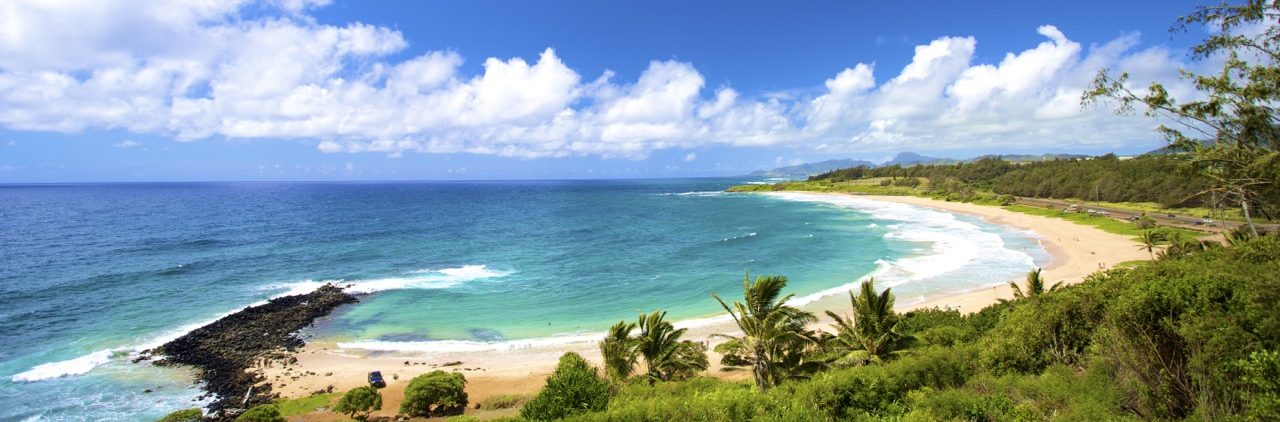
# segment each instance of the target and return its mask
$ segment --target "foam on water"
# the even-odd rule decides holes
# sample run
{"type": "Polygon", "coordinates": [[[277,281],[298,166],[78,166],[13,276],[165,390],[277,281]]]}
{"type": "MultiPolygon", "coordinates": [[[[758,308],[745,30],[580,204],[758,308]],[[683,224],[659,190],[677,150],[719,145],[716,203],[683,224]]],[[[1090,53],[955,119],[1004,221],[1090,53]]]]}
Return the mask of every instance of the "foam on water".
{"type": "Polygon", "coordinates": [[[84,374],[99,366],[109,362],[114,350],[100,350],[90,354],[67,360],[42,364],[34,367],[27,371],[11,376],[11,382],[31,382],[59,378],[67,376],[84,374]]]}
{"type": "MultiPolygon", "coordinates": [[[[506,276],[513,272],[493,270],[484,265],[467,265],[459,267],[410,271],[411,276],[368,280],[345,281],[341,280],[307,281],[270,286],[270,290],[286,290],[274,297],[306,294],[327,283],[352,286],[346,290],[355,293],[371,293],[379,291],[414,288],[427,289],[439,289],[451,287],[473,280],[506,276]]],[[[184,325],[156,336],[137,345],[99,350],[71,359],[41,364],[11,377],[12,382],[35,382],[85,374],[114,360],[128,360],[146,350],[153,349],[238,311],[232,310],[200,322],[184,325]]],[[[245,306],[255,306],[266,304],[265,300],[245,306]]]]}
{"type": "Polygon", "coordinates": [[[721,196],[726,194],[729,192],[721,191],[688,191],[690,192],[668,193],[661,193],[657,195],[662,196],[685,196],[708,197],[712,197],[721,196]]]}
{"type": "MultiPolygon", "coordinates": [[[[548,348],[572,344],[595,344],[606,333],[594,332],[592,333],[582,333],[562,334],[538,338],[496,341],[443,340],[421,341],[390,341],[368,340],[352,342],[341,342],[336,345],[341,349],[392,352],[408,352],[430,354],[479,352],[496,351],[500,352],[548,348]]],[[[673,325],[677,328],[691,328],[732,323],[732,319],[728,314],[675,321],[673,325]]]]}
{"type": "MultiPolygon", "coordinates": [[[[110,363],[114,360],[130,360],[144,351],[156,348],[180,337],[194,330],[214,322],[237,311],[228,311],[217,316],[203,321],[184,325],[168,331],[135,345],[98,350],[72,359],[41,364],[11,377],[11,382],[32,382],[43,381],[85,374],[96,368],[110,363]]],[[[264,300],[248,306],[254,306],[266,303],[264,300]]]]}
{"type": "MultiPolygon", "coordinates": [[[[1031,268],[1035,260],[1028,254],[1007,248],[1000,235],[984,231],[980,226],[958,219],[954,214],[910,205],[847,196],[789,192],[775,192],[766,194],[782,200],[822,203],[866,212],[875,219],[897,222],[877,227],[874,222],[867,227],[888,229],[885,238],[921,244],[917,254],[891,261],[877,260],[875,270],[856,281],[792,299],[790,303],[797,306],[811,303],[824,297],[843,293],[854,288],[863,280],[874,277],[880,287],[894,287],[914,282],[935,279],[964,268],[1031,268]]],[[[974,288],[990,286],[985,284],[974,288]]]]}
{"type": "Polygon", "coordinates": [[[372,340],[342,343],[338,343],[338,347],[342,349],[429,353],[451,353],[524,350],[545,347],[582,343],[596,343],[604,332],[584,334],[568,334],[529,339],[485,342],[485,341],[448,340],[428,341],[409,341],[405,342],[372,340]]]}
{"type": "MultiPolygon", "coordinates": [[[[984,268],[1031,268],[1035,260],[1028,254],[1008,248],[999,234],[985,231],[979,225],[961,220],[949,213],[910,205],[841,196],[784,192],[768,194],[780,200],[822,203],[865,212],[875,219],[894,222],[890,224],[871,223],[867,228],[887,230],[885,238],[917,244],[913,255],[892,260],[878,259],[874,270],[855,281],[791,299],[788,304],[802,306],[832,295],[844,294],[865,279],[875,277],[879,287],[894,287],[916,282],[935,280],[955,274],[963,269],[984,268]]],[[[420,353],[424,354],[519,350],[598,341],[602,333],[569,334],[530,339],[489,342],[483,341],[456,341],[452,340],[403,342],[389,341],[361,341],[337,344],[342,349],[420,353]]],[[[673,324],[681,329],[731,323],[731,318],[726,314],[677,321],[673,324]]],[[[991,287],[992,283],[977,284],[946,289],[936,293],[954,293],[991,287]]],[[[903,301],[904,305],[922,302],[927,299],[922,293],[903,301]]],[[[723,239],[727,241],[754,237],[756,232],[723,239]]]]}
{"type": "Polygon", "coordinates": [[[469,281],[506,276],[514,272],[490,269],[485,265],[466,265],[461,267],[438,269],[422,269],[409,272],[407,276],[365,280],[309,280],[272,286],[271,289],[285,289],[281,296],[304,294],[310,292],[323,285],[330,283],[345,287],[348,292],[365,294],[388,290],[409,289],[441,289],[453,287],[469,281]]]}

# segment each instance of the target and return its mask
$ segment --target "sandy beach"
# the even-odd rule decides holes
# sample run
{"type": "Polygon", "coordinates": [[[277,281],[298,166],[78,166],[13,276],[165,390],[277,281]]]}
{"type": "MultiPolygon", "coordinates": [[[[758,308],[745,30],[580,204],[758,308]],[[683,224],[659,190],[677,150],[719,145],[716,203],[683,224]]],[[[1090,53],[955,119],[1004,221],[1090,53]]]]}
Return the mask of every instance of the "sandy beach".
{"type": "MultiPolygon", "coordinates": [[[[481,352],[370,352],[340,348],[335,342],[313,341],[296,354],[298,363],[284,367],[278,365],[259,368],[283,397],[300,397],[332,386],[335,392],[366,385],[366,373],[379,369],[387,380],[383,410],[374,415],[395,415],[406,384],[415,376],[437,369],[461,372],[467,376],[470,399],[473,405],[493,395],[534,393],[538,390],[562,353],[573,351],[598,364],[597,339],[584,337],[580,341],[552,344],[510,342],[509,346],[481,352]]],[[[868,199],[900,203],[980,217],[987,222],[1035,232],[1052,258],[1042,274],[1050,282],[1079,283],[1089,274],[1125,261],[1148,259],[1147,253],[1139,249],[1133,239],[1059,219],[1016,213],[998,207],[941,201],[915,197],[858,196],[868,199]]],[[[1012,295],[1008,285],[928,298],[923,302],[907,305],[899,304],[898,311],[932,307],[956,308],[964,312],[973,312],[1012,295]]],[[[716,344],[716,333],[737,334],[737,329],[727,317],[678,322],[676,326],[690,328],[687,338],[716,344]]],[[[836,295],[805,304],[804,309],[820,314],[828,309],[844,315],[849,312],[848,296],[836,295]]],[[[710,375],[731,379],[746,379],[750,376],[742,371],[721,371],[717,365],[719,356],[712,353],[710,375]]],[[[468,409],[481,417],[513,414],[513,409],[497,411],[468,409]]],[[[825,315],[815,328],[827,328],[825,315]]]]}

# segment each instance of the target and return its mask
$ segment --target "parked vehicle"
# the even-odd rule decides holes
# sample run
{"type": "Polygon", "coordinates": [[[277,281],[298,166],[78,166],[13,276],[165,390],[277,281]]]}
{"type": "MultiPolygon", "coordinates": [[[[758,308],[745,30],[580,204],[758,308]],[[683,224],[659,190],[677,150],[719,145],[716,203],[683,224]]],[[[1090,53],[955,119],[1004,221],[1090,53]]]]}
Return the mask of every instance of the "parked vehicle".
{"type": "Polygon", "coordinates": [[[380,371],[373,371],[368,373],[368,381],[369,385],[375,388],[385,388],[386,384],[384,379],[380,371]]]}

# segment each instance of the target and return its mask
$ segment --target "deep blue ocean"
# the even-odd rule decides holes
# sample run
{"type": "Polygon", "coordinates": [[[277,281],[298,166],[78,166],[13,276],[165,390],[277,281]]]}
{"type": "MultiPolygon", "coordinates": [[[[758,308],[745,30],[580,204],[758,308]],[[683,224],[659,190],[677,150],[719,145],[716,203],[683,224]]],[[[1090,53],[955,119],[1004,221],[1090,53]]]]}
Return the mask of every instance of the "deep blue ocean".
{"type": "Polygon", "coordinates": [[[745,179],[685,179],[681,180],[319,183],[175,183],[0,186],[0,420],[153,420],[173,410],[200,404],[191,400],[200,394],[187,370],[129,363],[131,355],[248,305],[336,281],[368,294],[360,303],[339,309],[315,334],[367,349],[414,349],[439,344],[479,344],[602,332],[610,323],[661,307],[675,320],[714,316],[720,307],[709,297],[713,291],[732,298],[740,293],[743,272],[786,275],[799,303],[842,291],[863,276],[875,275],[881,286],[895,288],[900,305],[937,294],[981,288],[1016,278],[1048,258],[1033,235],[935,211],[862,199],[795,194],[725,194],[722,190],[745,179]]]}

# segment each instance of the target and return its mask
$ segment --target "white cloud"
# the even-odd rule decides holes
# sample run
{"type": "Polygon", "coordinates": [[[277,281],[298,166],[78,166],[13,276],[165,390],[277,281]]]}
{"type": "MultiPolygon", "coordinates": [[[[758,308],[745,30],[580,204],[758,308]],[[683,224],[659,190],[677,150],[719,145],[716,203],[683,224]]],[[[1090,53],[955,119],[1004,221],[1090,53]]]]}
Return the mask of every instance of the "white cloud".
{"type": "Polygon", "coordinates": [[[142,145],[142,143],[136,141],[130,140],[124,140],[111,145],[116,148],[129,149],[138,147],[142,145]]]}
{"type": "Polygon", "coordinates": [[[59,131],[114,130],[168,136],[185,141],[213,138],[280,138],[313,140],[324,153],[378,152],[395,158],[406,152],[486,154],[519,157],[569,156],[644,157],[654,150],[712,145],[748,146],[783,145],[826,152],[1029,147],[1061,149],[1083,146],[1118,145],[1137,139],[1151,139],[1153,122],[1141,117],[1115,117],[1106,109],[1080,110],[1078,95],[1102,66],[1132,73],[1135,81],[1159,80],[1170,84],[1173,95],[1192,95],[1186,84],[1177,83],[1177,55],[1160,47],[1138,50],[1136,33],[1085,49],[1052,25],[1036,29],[1046,40],[1024,51],[1007,53],[999,63],[973,63],[980,41],[970,37],[942,37],[917,47],[911,63],[877,84],[874,64],[856,63],[826,80],[819,95],[744,94],[724,85],[712,89],[691,62],[652,61],[634,82],[614,80],[613,71],[586,79],[549,48],[531,58],[486,58],[478,75],[462,75],[463,54],[437,50],[398,60],[408,44],[399,30],[366,24],[320,25],[306,13],[329,2],[323,0],[188,0],[165,2],[135,0],[59,1],[14,0],[0,6],[0,126],[13,130],[59,131]]]}
{"type": "Polygon", "coordinates": [[[684,157],[684,161],[686,162],[690,162],[695,161],[698,157],[698,156],[695,152],[691,152],[684,157]]]}

